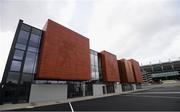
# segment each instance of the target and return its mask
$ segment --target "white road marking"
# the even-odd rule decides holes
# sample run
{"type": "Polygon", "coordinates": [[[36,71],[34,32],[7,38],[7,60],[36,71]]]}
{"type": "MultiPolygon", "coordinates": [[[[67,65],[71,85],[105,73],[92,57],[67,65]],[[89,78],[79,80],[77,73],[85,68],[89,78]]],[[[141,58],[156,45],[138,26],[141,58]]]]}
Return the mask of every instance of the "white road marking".
{"type": "Polygon", "coordinates": [[[34,108],[34,106],[28,106],[25,108],[34,108]]]}
{"type": "Polygon", "coordinates": [[[180,94],[180,92],[144,92],[142,93],[130,93],[133,94],[180,94]]]}
{"type": "Polygon", "coordinates": [[[137,95],[130,94],[126,95],[123,96],[129,96],[140,97],[144,97],[157,98],[162,98],[175,99],[180,99],[180,97],[176,97],[166,96],[159,96],[155,95],[157,96],[145,95],[137,95]]]}
{"type": "Polygon", "coordinates": [[[74,112],[73,108],[71,104],[71,102],[69,102],[70,107],[72,112],[74,112]]]}

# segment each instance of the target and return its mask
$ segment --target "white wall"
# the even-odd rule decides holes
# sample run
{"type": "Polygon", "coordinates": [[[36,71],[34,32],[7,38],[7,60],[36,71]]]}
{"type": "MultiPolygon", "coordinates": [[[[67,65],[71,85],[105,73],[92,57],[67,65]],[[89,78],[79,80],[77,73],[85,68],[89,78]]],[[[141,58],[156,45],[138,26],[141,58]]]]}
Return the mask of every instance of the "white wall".
{"type": "Polygon", "coordinates": [[[134,92],[135,91],[137,90],[136,85],[137,84],[132,84],[134,92]]]}
{"type": "Polygon", "coordinates": [[[67,85],[63,84],[62,85],[58,84],[32,84],[31,89],[29,102],[35,102],[48,101],[59,100],[63,99],[61,100],[67,99],[67,85]]]}
{"type": "Polygon", "coordinates": [[[103,95],[103,86],[106,86],[103,84],[93,84],[93,96],[99,96],[103,95]]]}
{"type": "Polygon", "coordinates": [[[115,84],[115,93],[122,93],[122,88],[121,84],[115,84]]]}

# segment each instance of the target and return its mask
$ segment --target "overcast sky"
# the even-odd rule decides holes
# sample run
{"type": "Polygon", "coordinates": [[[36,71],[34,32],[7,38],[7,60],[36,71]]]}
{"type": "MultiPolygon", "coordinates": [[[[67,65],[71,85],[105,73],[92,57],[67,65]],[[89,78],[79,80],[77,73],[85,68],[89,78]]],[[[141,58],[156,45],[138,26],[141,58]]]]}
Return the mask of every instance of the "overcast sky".
{"type": "Polygon", "coordinates": [[[170,58],[172,60],[178,60],[180,56],[180,0],[68,0],[1,0],[0,3],[0,80],[3,73],[8,55],[15,32],[19,19],[23,19],[25,23],[26,23],[41,29],[44,25],[48,18],[53,20],[89,38],[90,40],[90,48],[99,51],[106,50],[114,54],[116,54],[118,59],[125,58],[129,59],[133,58],[137,60],[144,65],[149,63],[151,60],[151,63],[158,63],[160,59],[161,62],[166,61],[170,58]]]}

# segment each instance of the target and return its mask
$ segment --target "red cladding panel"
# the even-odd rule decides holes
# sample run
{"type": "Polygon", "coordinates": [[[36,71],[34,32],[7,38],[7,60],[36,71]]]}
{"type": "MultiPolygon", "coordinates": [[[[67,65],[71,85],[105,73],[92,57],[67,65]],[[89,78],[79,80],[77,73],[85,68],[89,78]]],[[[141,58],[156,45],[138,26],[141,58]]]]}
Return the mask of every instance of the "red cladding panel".
{"type": "Polygon", "coordinates": [[[118,60],[118,65],[120,74],[120,78],[122,83],[134,83],[135,81],[133,73],[133,71],[132,67],[131,62],[124,59],[120,59],[122,60],[118,60]]]}
{"type": "Polygon", "coordinates": [[[139,83],[143,83],[142,75],[139,64],[136,60],[130,59],[129,61],[131,62],[132,66],[135,79],[136,82],[139,83]]]}
{"type": "Polygon", "coordinates": [[[102,57],[102,65],[103,75],[103,79],[104,81],[113,82],[119,82],[119,74],[117,60],[116,56],[108,52],[104,51],[100,52],[100,53],[102,57]]]}
{"type": "Polygon", "coordinates": [[[89,43],[89,39],[61,25],[57,23],[50,20],[49,19],[44,27],[44,31],[42,39],[42,43],[40,51],[40,56],[38,60],[38,69],[36,77],[38,79],[44,79],[65,80],[90,80],[90,60],[89,43]]]}

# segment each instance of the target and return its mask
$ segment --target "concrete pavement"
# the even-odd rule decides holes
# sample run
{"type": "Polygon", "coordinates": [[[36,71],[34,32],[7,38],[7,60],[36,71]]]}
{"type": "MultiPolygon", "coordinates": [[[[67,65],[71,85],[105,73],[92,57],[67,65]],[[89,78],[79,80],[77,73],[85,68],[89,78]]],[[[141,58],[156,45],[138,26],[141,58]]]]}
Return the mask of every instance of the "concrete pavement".
{"type": "MultiPolygon", "coordinates": [[[[180,105],[179,107],[180,101],[180,86],[170,86],[168,87],[158,87],[151,89],[143,91],[127,93],[125,94],[115,95],[107,97],[104,97],[86,100],[80,101],[71,102],[72,107],[74,111],[180,111],[180,105]]],[[[27,108],[22,109],[18,109],[21,110],[26,111],[26,110],[30,111],[34,110],[43,111],[49,111],[47,110],[56,111],[71,111],[70,105],[68,103],[64,103],[62,104],[58,104],[46,106],[44,106],[32,108],[27,109],[27,108]]]]}
{"type": "MultiPolygon", "coordinates": [[[[148,95],[146,94],[156,95],[156,96],[159,95],[164,95],[166,94],[161,94],[160,92],[165,92],[164,90],[171,92],[178,92],[177,89],[178,88],[173,89],[173,87],[178,87],[180,88],[180,83],[176,83],[174,84],[165,84],[157,85],[143,86],[143,89],[140,89],[136,91],[129,91],[120,93],[107,94],[100,96],[88,96],[84,97],[72,98],[67,100],[61,101],[63,100],[59,101],[60,100],[55,101],[43,102],[30,103],[14,104],[8,104],[0,105],[0,110],[10,110],[19,109],[23,108],[28,109],[44,106],[52,105],[56,105],[57,103],[57,105],[61,104],[64,105],[65,103],[72,102],[82,101],[94,99],[100,98],[113,96],[118,95],[131,94],[133,92],[133,94],[139,95],[137,94],[142,94],[140,91],[144,91],[143,93],[144,96],[144,94],[148,95]],[[157,94],[154,92],[159,92],[158,94],[157,94]],[[148,93],[146,92],[147,90],[148,92],[148,93]],[[152,94],[153,91],[154,93],[152,94]]],[[[169,93],[172,94],[176,94],[174,93],[169,93]]],[[[175,96],[170,96],[173,97],[175,96]]]]}
{"type": "Polygon", "coordinates": [[[126,94],[134,92],[143,91],[151,89],[150,87],[146,89],[145,88],[136,90],[137,91],[128,91],[120,93],[104,94],[106,95],[98,96],[88,96],[82,97],[72,98],[67,100],[63,100],[59,101],[60,100],[45,102],[41,102],[29,103],[13,104],[8,104],[0,105],[0,110],[11,110],[15,109],[28,108],[26,109],[31,108],[43,106],[53,105],[57,104],[61,104],[71,102],[82,101],[86,100],[99,98],[113,96],[115,95],[126,94]]]}

